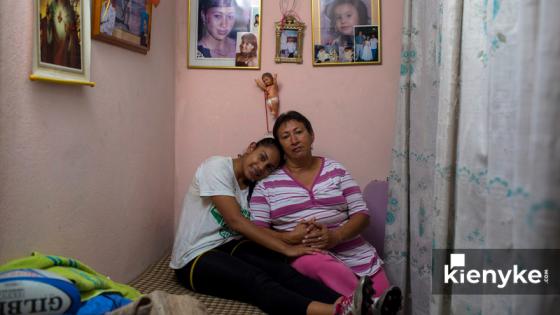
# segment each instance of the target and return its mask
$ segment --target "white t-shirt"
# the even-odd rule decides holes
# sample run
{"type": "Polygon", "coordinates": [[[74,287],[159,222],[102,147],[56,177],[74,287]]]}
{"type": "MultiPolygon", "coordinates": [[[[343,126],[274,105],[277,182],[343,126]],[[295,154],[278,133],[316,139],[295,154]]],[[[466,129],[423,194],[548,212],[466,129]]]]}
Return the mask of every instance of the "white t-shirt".
{"type": "Polygon", "coordinates": [[[226,224],[222,216],[211,201],[210,196],[222,195],[235,197],[241,208],[242,215],[250,220],[250,214],[247,199],[248,189],[241,190],[236,180],[233,168],[233,161],[231,157],[213,156],[204,161],[197,169],[185,198],[174,243],[170,266],[174,269],[179,269],[183,267],[190,261],[202,253],[235,239],[240,239],[241,235],[229,228],[226,224]]]}

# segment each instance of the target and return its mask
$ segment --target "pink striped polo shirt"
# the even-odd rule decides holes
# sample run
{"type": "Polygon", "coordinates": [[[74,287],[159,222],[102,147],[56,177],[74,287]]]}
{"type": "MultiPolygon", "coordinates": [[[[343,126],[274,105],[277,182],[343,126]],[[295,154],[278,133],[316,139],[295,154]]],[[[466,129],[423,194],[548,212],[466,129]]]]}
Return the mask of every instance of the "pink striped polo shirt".
{"type": "MultiPolygon", "coordinates": [[[[256,185],[250,201],[251,216],[254,223],[260,226],[272,228],[281,231],[292,231],[300,220],[309,220],[313,218],[330,228],[337,228],[343,225],[348,221],[349,217],[359,213],[369,215],[360,189],[356,182],[341,164],[328,158],[321,158],[322,162],[320,172],[316,177],[311,189],[307,189],[292,177],[283,169],[279,169],[256,185]]],[[[360,276],[366,276],[374,274],[383,263],[376,253],[375,248],[360,235],[352,239],[344,242],[329,250],[335,257],[344,263],[360,276]]]]}

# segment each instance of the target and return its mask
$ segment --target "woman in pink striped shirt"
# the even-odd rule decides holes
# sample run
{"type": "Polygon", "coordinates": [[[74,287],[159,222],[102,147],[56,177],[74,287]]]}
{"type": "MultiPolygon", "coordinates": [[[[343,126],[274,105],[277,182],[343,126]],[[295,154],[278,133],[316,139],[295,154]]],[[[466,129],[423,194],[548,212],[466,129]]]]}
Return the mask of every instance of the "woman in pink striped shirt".
{"type": "Polygon", "coordinates": [[[258,183],[254,189],[250,204],[253,221],[267,232],[290,244],[303,244],[326,250],[325,253],[302,256],[292,261],[292,266],[302,274],[321,281],[340,294],[350,294],[359,282],[358,277],[369,276],[374,283],[375,297],[380,297],[375,308],[382,314],[394,314],[400,309],[401,293],[399,288],[390,286],[375,248],[362,237],[361,232],[369,225],[369,213],[358,185],[344,167],[340,163],[328,158],[313,156],[312,149],[314,134],[311,124],[307,118],[298,112],[292,111],[279,115],[273,128],[274,137],[279,140],[284,150],[286,159],[285,166],[258,183]]]}

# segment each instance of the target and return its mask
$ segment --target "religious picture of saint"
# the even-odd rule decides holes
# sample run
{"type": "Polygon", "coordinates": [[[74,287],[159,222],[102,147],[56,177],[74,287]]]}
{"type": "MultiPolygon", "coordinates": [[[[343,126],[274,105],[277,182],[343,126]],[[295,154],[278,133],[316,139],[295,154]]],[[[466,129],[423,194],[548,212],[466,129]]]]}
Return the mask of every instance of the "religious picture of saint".
{"type": "Polygon", "coordinates": [[[39,40],[40,44],[40,62],[53,65],[80,70],[82,69],[82,50],[80,26],[81,0],[40,0],[39,40]]]}

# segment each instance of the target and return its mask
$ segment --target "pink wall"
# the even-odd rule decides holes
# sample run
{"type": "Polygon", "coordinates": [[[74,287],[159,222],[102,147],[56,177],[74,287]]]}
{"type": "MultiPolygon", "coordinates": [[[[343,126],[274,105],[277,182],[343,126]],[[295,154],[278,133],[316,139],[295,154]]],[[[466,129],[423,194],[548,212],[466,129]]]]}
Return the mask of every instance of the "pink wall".
{"type": "Polygon", "coordinates": [[[299,110],[311,120],[316,134],[314,153],[334,158],[344,163],[363,188],[372,179],[384,179],[388,176],[393,135],[395,106],[398,84],[400,57],[400,35],[402,24],[402,0],[382,1],[382,18],[383,64],[379,66],[314,67],[311,63],[311,1],[298,1],[297,11],[307,26],[304,41],[304,64],[275,64],[273,60],[275,48],[275,35],[273,23],[281,18],[278,1],[263,0],[263,17],[262,62],[261,71],[207,70],[186,68],[186,22],[186,1],[177,1],[176,61],[176,170],[175,207],[177,212],[196,168],[201,161],[212,154],[235,155],[242,152],[249,142],[261,138],[266,132],[262,94],[252,81],[266,71],[278,74],[280,84],[281,110],[299,110]]]}
{"type": "MultiPolygon", "coordinates": [[[[206,157],[213,154],[234,155],[243,151],[250,141],[260,138],[265,134],[262,94],[252,81],[263,71],[193,70],[186,68],[186,0],[164,0],[154,11],[152,45],[148,56],[92,40],[92,80],[98,84],[95,88],[68,86],[31,82],[27,78],[31,70],[32,1],[0,1],[0,104],[0,263],[27,255],[33,250],[77,258],[119,281],[129,281],[171,246],[173,235],[173,207],[177,210],[196,167],[206,157]]],[[[262,70],[278,73],[281,85],[282,110],[297,109],[310,118],[316,131],[315,153],[336,158],[348,167],[362,187],[371,179],[383,179],[388,175],[399,67],[402,0],[382,2],[383,66],[313,68],[310,62],[311,40],[310,30],[305,31],[304,65],[274,64],[274,21],[281,19],[277,1],[263,0],[263,13],[262,70]]],[[[309,1],[299,1],[298,11],[309,29],[311,22],[309,1]]]]}
{"type": "Polygon", "coordinates": [[[163,1],[154,11],[152,45],[147,56],[97,41],[92,40],[92,80],[98,84],[93,88],[29,82],[32,56],[32,1],[10,1],[0,2],[0,162],[0,264],[10,259],[26,256],[33,251],[74,257],[119,281],[130,281],[171,246],[173,231],[174,161],[174,101],[175,3],[170,0],[163,1]]]}

